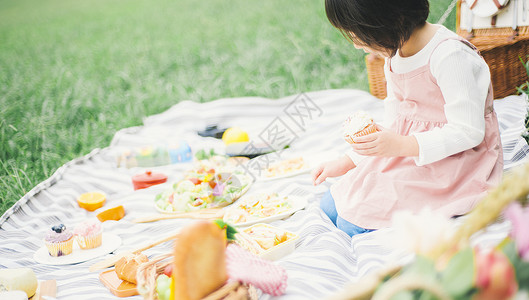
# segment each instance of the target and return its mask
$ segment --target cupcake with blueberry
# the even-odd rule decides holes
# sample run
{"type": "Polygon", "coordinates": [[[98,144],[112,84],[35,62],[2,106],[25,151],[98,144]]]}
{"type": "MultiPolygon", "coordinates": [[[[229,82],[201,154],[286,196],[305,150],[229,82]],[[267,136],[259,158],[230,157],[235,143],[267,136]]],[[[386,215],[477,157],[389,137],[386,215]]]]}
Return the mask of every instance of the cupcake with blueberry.
{"type": "Polygon", "coordinates": [[[102,242],[102,229],[101,222],[95,219],[91,219],[83,222],[77,225],[74,229],[74,234],[76,238],[78,244],[81,249],[92,249],[101,246],[102,242]]]}
{"type": "Polygon", "coordinates": [[[50,255],[56,257],[67,255],[71,253],[73,249],[73,244],[74,236],[72,232],[66,228],[65,224],[60,224],[52,227],[46,234],[45,239],[45,243],[47,248],[50,255]]]}

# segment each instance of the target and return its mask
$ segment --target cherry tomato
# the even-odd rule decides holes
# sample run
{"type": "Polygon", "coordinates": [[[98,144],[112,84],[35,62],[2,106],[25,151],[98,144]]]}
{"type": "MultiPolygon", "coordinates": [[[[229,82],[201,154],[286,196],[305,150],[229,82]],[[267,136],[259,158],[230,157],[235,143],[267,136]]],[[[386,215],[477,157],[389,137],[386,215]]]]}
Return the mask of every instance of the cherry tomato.
{"type": "Polygon", "coordinates": [[[169,277],[173,276],[172,275],[173,268],[173,264],[170,264],[166,266],[164,270],[164,274],[168,276],[169,277]]]}
{"type": "Polygon", "coordinates": [[[211,181],[208,183],[211,188],[214,189],[217,184],[216,181],[211,181]]]}

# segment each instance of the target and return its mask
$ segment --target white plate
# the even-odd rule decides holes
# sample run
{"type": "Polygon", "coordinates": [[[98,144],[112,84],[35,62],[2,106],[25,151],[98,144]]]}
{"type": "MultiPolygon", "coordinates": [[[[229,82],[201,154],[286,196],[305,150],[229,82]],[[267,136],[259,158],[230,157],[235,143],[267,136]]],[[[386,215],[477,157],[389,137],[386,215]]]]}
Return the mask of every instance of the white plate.
{"type": "MultiPolygon", "coordinates": [[[[292,208],[282,213],[268,217],[262,218],[256,218],[249,221],[238,223],[230,223],[238,227],[246,227],[258,223],[267,223],[278,220],[283,219],[288,217],[297,211],[305,208],[308,202],[307,197],[293,196],[288,196],[288,200],[292,206],[292,208]]],[[[235,203],[227,209],[234,209],[237,207],[237,203],[235,203]]],[[[241,199],[243,201],[245,200],[241,199]]]]}
{"type": "Polygon", "coordinates": [[[282,179],[295,176],[310,172],[312,168],[310,166],[306,166],[308,167],[301,169],[288,173],[276,176],[270,177],[265,177],[263,176],[259,177],[259,180],[262,181],[270,181],[280,179],[282,179]]]}
{"type": "MultiPolygon", "coordinates": [[[[283,174],[270,177],[265,176],[264,174],[265,170],[261,171],[263,172],[259,178],[260,181],[268,181],[286,178],[291,177],[310,172],[313,164],[304,156],[300,156],[304,159],[305,167],[288,173],[283,174]]],[[[296,158],[297,157],[293,157],[291,158],[287,158],[283,160],[275,162],[272,163],[271,166],[276,164],[278,163],[285,162],[292,159],[296,158]]]]}
{"type": "MultiPolygon", "coordinates": [[[[471,0],[468,4],[470,8],[476,2],[475,6],[471,9],[472,13],[480,17],[490,17],[498,13],[500,11],[499,10],[492,0],[471,0]]],[[[498,0],[498,3],[504,7],[506,6],[509,1],[510,0],[498,0]]]]}
{"type": "Polygon", "coordinates": [[[323,151],[325,152],[309,153],[305,154],[291,157],[285,159],[284,161],[301,156],[306,164],[305,168],[294,171],[286,174],[270,177],[260,176],[259,179],[261,181],[268,181],[285,178],[291,177],[299,175],[310,172],[314,168],[322,163],[332,160],[341,156],[340,152],[334,151],[323,151]]]}
{"type": "Polygon", "coordinates": [[[80,249],[76,241],[74,241],[73,250],[71,254],[57,257],[50,256],[46,246],[42,247],[35,252],[33,257],[38,263],[50,265],[63,265],[74,264],[90,260],[112,252],[118,248],[121,244],[121,238],[116,235],[108,233],[102,233],[102,245],[93,249],[80,249]]]}

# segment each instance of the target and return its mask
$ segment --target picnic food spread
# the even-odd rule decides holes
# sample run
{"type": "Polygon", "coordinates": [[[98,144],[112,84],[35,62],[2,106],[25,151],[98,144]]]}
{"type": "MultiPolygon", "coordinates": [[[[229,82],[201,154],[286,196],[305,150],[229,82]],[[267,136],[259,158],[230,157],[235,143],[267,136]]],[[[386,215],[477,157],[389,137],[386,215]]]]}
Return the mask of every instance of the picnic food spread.
{"type": "Polygon", "coordinates": [[[79,224],[75,227],[73,232],[76,238],[77,243],[81,249],[92,249],[101,246],[102,242],[102,236],[103,230],[101,224],[98,220],[92,220],[87,220],[79,224]]]}
{"type": "MultiPolygon", "coordinates": [[[[237,230],[222,220],[214,221],[200,221],[184,228],[178,235],[172,255],[172,262],[164,270],[164,274],[155,277],[154,289],[158,295],[158,299],[200,299],[223,288],[231,293],[248,295],[248,286],[241,283],[228,283],[226,251],[227,241],[233,239],[237,230]]],[[[181,173],[183,178],[174,183],[169,189],[155,196],[154,205],[157,210],[166,213],[200,212],[201,209],[220,208],[231,204],[245,193],[252,183],[252,178],[239,167],[249,158],[229,157],[211,152],[202,159],[195,161],[191,168],[181,173]]],[[[88,220],[78,223],[72,232],[62,223],[51,227],[45,238],[48,259],[42,257],[40,250],[35,253],[34,259],[40,263],[60,265],[75,263],[95,258],[115,250],[121,243],[121,239],[117,236],[103,232],[102,222],[110,220],[119,221],[125,216],[123,204],[99,210],[107,200],[106,195],[100,192],[81,193],[76,202],[92,216],[88,220]],[[50,260],[50,257],[67,256],[68,260],[50,260]],[[120,241],[115,243],[104,242],[113,240],[120,241]]],[[[101,283],[109,289],[111,293],[119,297],[127,297],[141,293],[138,286],[139,271],[150,262],[145,253],[132,252],[114,256],[115,260],[106,266],[115,265],[114,269],[104,271],[98,275],[101,283]]],[[[296,235],[275,227],[262,224],[242,230],[241,245],[245,245],[246,251],[261,255],[271,252],[269,259],[276,259],[293,251],[296,235]],[[280,246],[288,244],[288,248],[280,246]]],[[[241,224],[245,222],[279,215],[292,208],[288,196],[280,196],[276,193],[267,193],[248,197],[232,208],[226,210],[227,220],[241,224]]],[[[296,157],[271,166],[267,171],[270,176],[284,175],[308,167],[302,157],[296,157]]],[[[132,177],[134,191],[167,181],[167,175],[146,171],[132,177]]],[[[286,286],[286,273],[277,266],[266,266],[283,274],[280,279],[276,279],[273,287],[261,279],[250,276],[252,284],[263,284],[263,291],[273,294],[281,294],[286,286]]],[[[232,142],[245,137],[234,128],[227,140],[232,142]]],[[[248,257],[246,263],[256,264],[252,257],[248,257]]],[[[107,264],[109,257],[97,264],[107,264]]],[[[241,271],[242,277],[249,276],[241,271]]],[[[215,217],[222,217],[224,212],[215,217]]]]}
{"type": "Polygon", "coordinates": [[[258,194],[250,195],[226,210],[224,217],[224,221],[235,224],[245,222],[261,219],[283,213],[291,209],[292,205],[289,201],[288,196],[281,196],[277,193],[273,193],[269,194],[265,193],[260,193],[258,194]]]}
{"type": "Polygon", "coordinates": [[[302,170],[308,169],[308,166],[303,157],[296,157],[294,158],[285,160],[275,163],[271,164],[269,167],[264,170],[264,177],[270,178],[275,177],[283,176],[295,173],[302,170]]]}
{"type": "Polygon", "coordinates": [[[354,143],[352,138],[370,134],[376,132],[376,126],[371,116],[365,112],[359,111],[349,116],[343,123],[342,126],[343,136],[345,140],[349,143],[354,143]]]}
{"type": "Polygon", "coordinates": [[[46,234],[45,239],[45,243],[47,248],[50,255],[56,257],[70,254],[73,249],[74,236],[72,232],[66,228],[65,224],[58,224],[50,228],[46,234]]]}

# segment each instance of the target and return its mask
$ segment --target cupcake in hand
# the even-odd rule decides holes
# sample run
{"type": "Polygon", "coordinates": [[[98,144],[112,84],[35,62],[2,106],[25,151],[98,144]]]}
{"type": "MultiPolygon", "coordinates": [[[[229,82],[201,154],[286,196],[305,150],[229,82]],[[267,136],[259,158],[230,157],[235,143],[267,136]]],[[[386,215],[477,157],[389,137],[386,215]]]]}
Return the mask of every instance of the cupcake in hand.
{"type": "Polygon", "coordinates": [[[45,242],[47,248],[50,255],[56,257],[70,254],[73,249],[73,235],[71,231],[67,229],[64,224],[60,224],[54,226],[46,233],[45,242]]]}
{"type": "Polygon", "coordinates": [[[342,127],[344,140],[345,139],[348,143],[353,144],[353,138],[355,137],[364,136],[376,132],[376,125],[373,120],[371,116],[365,112],[360,111],[351,115],[344,121],[342,127]]]}
{"type": "Polygon", "coordinates": [[[101,246],[102,242],[102,229],[101,222],[95,219],[91,219],[83,222],[77,225],[74,229],[74,233],[78,244],[81,249],[92,249],[101,246]]]}

